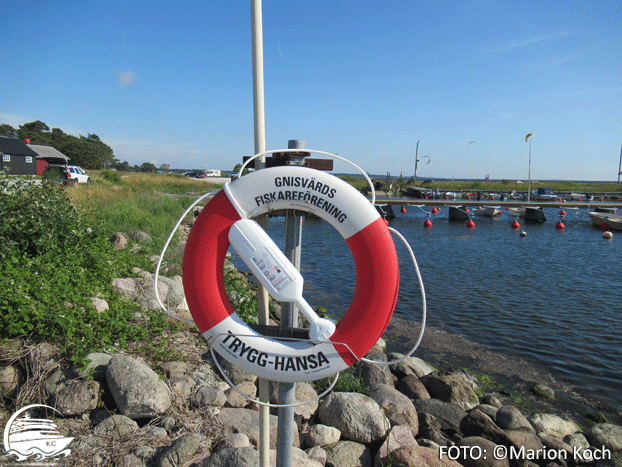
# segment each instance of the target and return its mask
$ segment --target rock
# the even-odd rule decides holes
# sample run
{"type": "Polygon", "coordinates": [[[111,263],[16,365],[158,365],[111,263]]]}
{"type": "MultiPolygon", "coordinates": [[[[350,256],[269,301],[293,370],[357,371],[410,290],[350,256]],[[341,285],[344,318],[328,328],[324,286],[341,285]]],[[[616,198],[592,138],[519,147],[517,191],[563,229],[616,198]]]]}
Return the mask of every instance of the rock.
{"type": "Polygon", "coordinates": [[[49,343],[42,343],[37,345],[27,354],[26,359],[28,365],[33,368],[40,368],[40,369],[57,366],[60,359],[60,357],[58,349],[49,343]]]}
{"type": "Polygon", "coordinates": [[[259,452],[253,448],[249,447],[245,447],[241,448],[228,448],[222,449],[199,463],[199,467],[243,467],[260,466],[260,459],[259,452]]]}
{"type": "Polygon", "coordinates": [[[399,380],[398,385],[398,390],[411,399],[429,399],[431,398],[429,393],[423,384],[414,373],[405,376],[399,380]]]}
{"type": "Polygon", "coordinates": [[[463,418],[460,424],[460,431],[467,437],[482,437],[491,441],[497,444],[509,445],[509,439],[503,430],[496,425],[492,419],[477,409],[474,409],[463,418]]]}
{"type": "Polygon", "coordinates": [[[189,376],[184,377],[176,378],[170,380],[170,386],[173,391],[183,397],[187,397],[191,396],[194,389],[197,383],[189,376]]]}
{"type": "Polygon", "coordinates": [[[431,426],[420,427],[419,439],[425,439],[433,442],[435,446],[452,446],[454,443],[446,436],[442,432],[435,428],[431,426]]]}
{"type": "Polygon", "coordinates": [[[318,413],[321,423],[338,428],[344,438],[364,444],[377,442],[385,437],[390,427],[390,423],[380,406],[371,398],[362,394],[337,392],[328,395],[320,405],[318,413]]]}
{"type": "Polygon", "coordinates": [[[109,310],[109,306],[106,300],[96,297],[91,297],[90,299],[91,303],[98,313],[101,313],[105,311],[109,310]]]}
{"type": "MultiPolygon", "coordinates": [[[[237,408],[243,408],[250,402],[245,396],[241,394],[235,389],[232,387],[224,391],[227,399],[225,406],[237,408]]],[[[245,381],[238,384],[237,387],[241,392],[252,398],[255,398],[257,393],[257,388],[253,382],[245,381]]]]}
{"type": "Polygon", "coordinates": [[[585,436],[581,433],[576,433],[564,436],[562,440],[565,443],[574,448],[575,447],[584,449],[589,447],[590,445],[588,441],[585,436]]]}
{"type": "Polygon", "coordinates": [[[112,286],[115,291],[120,294],[126,299],[130,301],[134,300],[138,296],[135,278],[112,278],[112,286]]]}
{"type": "Polygon", "coordinates": [[[334,427],[321,424],[314,424],[309,430],[305,438],[305,447],[312,447],[316,446],[323,447],[329,446],[335,444],[340,440],[341,434],[340,430],[334,427]]]}
{"type": "Polygon", "coordinates": [[[491,405],[485,404],[481,404],[475,408],[479,410],[488,416],[492,419],[496,421],[496,416],[499,409],[498,408],[491,405]]]}
{"type": "Polygon", "coordinates": [[[501,408],[504,404],[495,396],[491,394],[486,394],[483,399],[482,402],[483,404],[487,404],[497,408],[501,408]]]}
{"type": "Polygon", "coordinates": [[[139,429],[138,425],[134,420],[122,415],[113,415],[104,420],[96,426],[93,431],[96,436],[110,436],[114,437],[121,436],[132,433],[139,429]]]}
{"type": "Polygon", "coordinates": [[[553,436],[562,439],[564,436],[578,432],[580,430],[577,424],[573,421],[569,420],[565,420],[553,414],[537,414],[528,418],[528,420],[539,435],[541,433],[548,436],[553,436]]]}
{"type": "Polygon", "coordinates": [[[541,436],[540,439],[542,445],[547,449],[547,453],[550,453],[551,457],[551,460],[556,460],[563,465],[567,465],[569,460],[572,465],[574,462],[574,448],[569,445],[560,439],[555,437],[549,436],[541,436]],[[553,453],[559,453],[564,452],[561,456],[552,456],[553,453]]]}
{"type": "Polygon", "coordinates": [[[347,440],[340,442],[326,450],[327,454],[326,467],[372,467],[372,459],[370,449],[363,444],[347,440]]]}
{"type": "Polygon", "coordinates": [[[169,446],[162,451],[157,457],[154,463],[154,467],[176,467],[184,464],[191,460],[198,449],[200,444],[199,436],[195,434],[186,434],[177,439],[169,446]]]}
{"type": "Polygon", "coordinates": [[[400,426],[395,426],[390,431],[388,436],[379,449],[376,454],[373,466],[378,467],[387,461],[394,451],[406,446],[414,446],[418,445],[411,431],[408,427],[400,426]]]}
{"type": "Polygon", "coordinates": [[[307,453],[308,459],[317,462],[322,466],[326,465],[327,457],[327,452],[322,448],[318,446],[313,447],[304,451],[307,453]]]}
{"type": "Polygon", "coordinates": [[[463,448],[468,452],[474,454],[471,456],[461,456],[460,463],[466,467],[510,467],[508,456],[493,455],[498,445],[491,441],[478,436],[472,436],[461,439],[457,444],[458,448],[463,448]],[[481,458],[477,459],[474,457],[479,457],[481,452],[481,458]],[[502,457],[504,458],[497,459],[494,457],[502,457]],[[474,449],[466,449],[467,448],[476,448],[474,449]]]}
{"type": "Polygon", "coordinates": [[[451,460],[446,456],[441,456],[438,449],[412,445],[403,447],[394,452],[391,457],[391,463],[385,465],[389,466],[396,465],[404,467],[462,467],[458,462],[451,460]]]}
{"type": "Polygon", "coordinates": [[[553,389],[546,385],[541,383],[537,383],[532,386],[531,391],[533,394],[539,397],[548,401],[552,401],[555,397],[555,393],[553,389]]]}
{"type": "Polygon", "coordinates": [[[508,405],[497,410],[495,418],[497,424],[501,429],[518,430],[526,430],[535,433],[535,431],[525,416],[521,413],[519,409],[513,406],[508,405]]]}
{"type": "Polygon", "coordinates": [[[430,399],[426,400],[416,400],[413,402],[418,413],[425,412],[435,417],[435,418],[440,424],[442,430],[449,433],[460,433],[460,425],[461,421],[467,414],[462,408],[454,404],[443,402],[437,399],[430,399]]]}
{"type": "MultiPolygon", "coordinates": [[[[297,448],[293,448],[292,457],[291,467],[323,467],[324,464],[321,464],[314,460],[307,458],[307,454],[303,451],[298,450],[297,448]]],[[[277,458],[277,450],[270,450],[270,465],[275,467],[277,458]]]]}
{"type": "Polygon", "coordinates": [[[120,232],[117,232],[110,237],[110,242],[114,245],[116,250],[122,250],[126,248],[128,243],[127,240],[124,235],[120,232]]]}
{"type": "Polygon", "coordinates": [[[142,231],[137,231],[132,234],[132,238],[136,241],[140,243],[147,243],[152,241],[152,237],[147,233],[142,231]]]}
{"type": "Polygon", "coordinates": [[[74,378],[85,378],[92,374],[94,380],[98,381],[102,381],[105,379],[107,368],[112,356],[107,354],[96,352],[87,354],[85,358],[89,361],[84,368],[78,365],[72,367],[70,375],[74,378]]]}
{"type": "Polygon", "coordinates": [[[233,433],[226,438],[224,444],[224,448],[235,448],[248,447],[252,447],[251,443],[247,435],[243,433],[233,433]]]}
{"type": "Polygon", "coordinates": [[[74,372],[70,369],[64,368],[66,369],[58,369],[51,373],[45,381],[44,385],[48,396],[51,396],[64,387],[74,379],[74,372]]]}
{"type": "MultiPolygon", "coordinates": [[[[393,386],[394,385],[395,377],[391,372],[388,365],[380,365],[364,362],[360,362],[357,366],[360,371],[360,376],[364,385],[368,388],[372,389],[376,386],[381,384],[393,386]]],[[[388,361],[385,353],[380,351],[370,352],[364,357],[370,360],[384,362],[388,361]]]]}
{"type": "Polygon", "coordinates": [[[74,380],[58,391],[52,397],[52,405],[64,416],[75,416],[96,409],[99,399],[100,384],[96,381],[80,380],[74,380]]]}
{"type": "Polygon", "coordinates": [[[432,397],[445,402],[456,404],[465,410],[469,410],[479,405],[479,400],[472,388],[471,385],[458,376],[451,374],[446,374],[434,372],[420,378],[422,382],[432,397]]]}
{"type": "Polygon", "coordinates": [[[505,434],[510,441],[510,447],[513,446],[518,447],[520,454],[520,447],[525,447],[525,459],[529,459],[529,454],[543,450],[543,443],[539,437],[534,432],[514,430],[505,430],[505,434]]]}
{"type": "MultiPolygon", "coordinates": [[[[435,369],[420,358],[410,356],[405,358],[404,360],[399,363],[390,366],[392,372],[399,378],[401,378],[409,374],[413,374],[420,378],[435,371],[435,369]]],[[[405,356],[402,354],[392,352],[388,354],[388,361],[399,360],[405,356]]]]}
{"type": "Polygon", "coordinates": [[[22,370],[18,367],[14,365],[8,365],[0,368],[0,396],[12,396],[16,391],[23,379],[23,374],[22,370]]]}
{"type": "Polygon", "coordinates": [[[152,418],[166,411],[171,404],[171,395],[165,383],[161,381],[156,373],[145,365],[132,358],[124,356],[118,356],[111,359],[107,369],[106,379],[110,391],[120,412],[131,418],[152,418]]]}
{"type": "Polygon", "coordinates": [[[257,380],[257,376],[253,375],[246,371],[234,365],[217,354],[216,357],[218,361],[226,375],[230,378],[233,383],[237,385],[245,381],[255,382],[257,380]]]}
{"type": "Polygon", "coordinates": [[[191,369],[190,365],[186,362],[180,361],[167,361],[169,362],[164,362],[159,365],[160,370],[162,371],[166,378],[170,379],[174,379],[181,378],[191,373],[191,369]]]}
{"type": "Polygon", "coordinates": [[[384,409],[386,414],[389,418],[391,426],[405,426],[411,429],[413,437],[417,435],[419,431],[418,418],[416,410],[410,399],[401,393],[392,386],[382,384],[374,387],[368,395],[377,402],[380,407],[384,409]]]}
{"type": "Polygon", "coordinates": [[[596,462],[595,467],[622,467],[622,452],[612,452],[609,459],[609,456],[603,457],[603,459],[596,462]]]}
{"type": "Polygon", "coordinates": [[[192,399],[193,406],[199,408],[207,406],[221,407],[224,406],[227,401],[227,397],[222,389],[214,387],[202,386],[195,394],[192,399]]]}
{"type": "MultiPolygon", "coordinates": [[[[246,434],[254,445],[258,447],[259,439],[259,413],[250,409],[238,408],[223,408],[218,415],[217,419],[223,427],[225,434],[240,432],[246,434]]],[[[270,447],[274,450],[276,447],[278,418],[274,415],[270,415],[270,447]]],[[[299,437],[297,424],[293,424],[293,434],[294,446],[299,447],[299,437]]]]}
{"type": "MultiPolygon", "coordinates": [[[[306,404],[300,405],[294,407],[294,415],[300,417],[304,420],[309,420],[314,416],[318,408],[319,404],[319,400],[313,400],[318,395],[312,384],[307,382],[300,382],[295,384],[295,393],[296,403],[312,400],[306,404]]],[[[270,384],[270,402],[274,404],[279,404],[279,383],[272,381],[270,384]]]]}
{"type": "Polygon", "coordinates": [[[599,450],[603,446],[611,451],[622,451],[622,426],[619,426],[607,423],[602,423],[591,426],[587,432],[587,437],[594,448],[599,450]]]}
{"type": "Polygon", "coordinates": [[[124,456],[118,464],[117,463],[118,467],[146,467],[146,465],[141,458],[134,454],[129,454],[124,456]]]}
{"type": "MultiPolygon", "coordinates": [[[[318,396],[317,392],[311,383],[305,382],[296,383],[296,391],[295,389],[296,402],[301,402],[314,399],[318,396]]],[[[319,406],[319,400],[313,400],[312,402],[294,407],[294,414],[301,417],[304,420],[309,420],[313,418],[319,406]]]]}

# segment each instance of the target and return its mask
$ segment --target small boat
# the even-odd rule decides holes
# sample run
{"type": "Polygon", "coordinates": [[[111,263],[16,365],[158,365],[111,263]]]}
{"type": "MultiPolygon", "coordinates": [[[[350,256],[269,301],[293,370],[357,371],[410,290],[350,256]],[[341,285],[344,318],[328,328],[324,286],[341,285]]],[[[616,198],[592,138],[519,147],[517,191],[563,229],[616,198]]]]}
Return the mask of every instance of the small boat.
{"type": "Polygon", "coordinates": [[[523,219],[527,222],[542,222],[546,221],[546,217],[542,208],[538,207],[519,207],[515,208],[511,207],[507,209],[511,213],[523,219]]]}
{"type": "Polygon", "coordinates": [[[464,209],[462,206],[449,206],[448,220],[453,221],[460,221],[469,220],[469,215],[464,209]]]}
{"type": "Polygon", "coordinates": [[[394,219],[396,217],[391,206],[387,204],[377,204],[375,207],[378,212],[383,219],[390,220],[394,219]]]}
{"type": "Polygon", "coordinates": [[[458,192],[445,192],[444,195],[446,198],[453,199],[461,199],[462,197],[462,193],[458,192]]]}
{"type": "Polygon", "coordinates": [[[598,206],[594,206],[594,211],[597,212],[615,214],[617,210],[617,208],[616,207],[598,206]]]}
{"type": "Polygon", "coordinates": [[[479,216],[489,217],[493,217],[497,215],[501,212],[500,210],[500,206],[480,206],[482,207],[473,208],[471,211],[474,215],[479,216]]]}
{"type": "Polygon", "coordinates": [[[560,195],[555,194],[551,188],[544,187],[540,187],[532,192],[533,197],[538,201],[557,201],[560,195]]]}
{"type": "Polygon", "coordinates": [[[611,217],[607,217],[606,219],[606,223],[610,229],[620,231],[622,231],[622,219],[612,219],[611,217]]]}
{"type": "Polygon", "coordinates": [[[594,225],[599,227],[603,224],[607,224],[607,225],[615,230],[622,230],[615,227],[622,224],[622,215],[602,212],[593,212],[591,211],[587,213],[592,221],[594,225]]]}
{"type": "Polygon", "coordinates": [[[593,196],[587,194],[583,194],[572,192],[568,196],[569,200],[587,201],[591,201],[593,198],[593,196]]]}

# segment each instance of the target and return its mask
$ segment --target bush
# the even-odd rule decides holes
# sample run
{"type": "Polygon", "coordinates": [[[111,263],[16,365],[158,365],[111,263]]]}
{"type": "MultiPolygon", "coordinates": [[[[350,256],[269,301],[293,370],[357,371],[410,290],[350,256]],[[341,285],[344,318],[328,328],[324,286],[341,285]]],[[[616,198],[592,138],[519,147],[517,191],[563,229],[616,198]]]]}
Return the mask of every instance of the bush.
{"type": "Polygon", "coordinates": [[[115,183],[121,183],[121,176],[118,172],[110,170],[106,170],[101,173],[101,174],[104,179],[110,182],[115,183]]]}
{"type": "Polygon", "coordinates": [[[112,290],[112,278],[132,275],[129,268],[136,266],[148,269],[152,265],[146,257],[133,254],[128,250],[116,251],[108,240],[108,235],[92,226],[72,205],[63,188],[31,184],[29,180],[11,179],[5,173],[0,176],[0,210],[4,218],[0,226],[0,260],[3,265],[3,272],[0,276],[0,340],[11,338],[26,337],[35,342],[46,341],[57,345],[77,362],[89,352],[102,350],[116,344],[124,347],[131,341],[146,339],[154,342],[153,349],[157,351],[161,330],[168,326],[165,315],[158,311],[143,313],[138,303],[126,301],[112,290]],[[92,304],[90,297],[101,297],[108,302],[110,309],[99,314],[92,304]]]}

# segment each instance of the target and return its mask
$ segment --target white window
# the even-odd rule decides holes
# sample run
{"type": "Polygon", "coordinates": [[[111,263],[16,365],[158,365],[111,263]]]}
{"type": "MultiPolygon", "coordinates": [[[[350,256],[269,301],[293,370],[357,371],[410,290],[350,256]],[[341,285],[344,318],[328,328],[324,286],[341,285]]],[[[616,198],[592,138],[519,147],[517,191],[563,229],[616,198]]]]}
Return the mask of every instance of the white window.
{"type": "Polygon", "coordinates": [[[25,158],[25,162],[28,163],[32,163],[33,161],[32,156],[26,156],[25,158]]]}
{"type": "Polygon", "coordinates": [[[5,162],[10,162],[10,155],[4,154],[2,156],[2,161],[5,162]]]}

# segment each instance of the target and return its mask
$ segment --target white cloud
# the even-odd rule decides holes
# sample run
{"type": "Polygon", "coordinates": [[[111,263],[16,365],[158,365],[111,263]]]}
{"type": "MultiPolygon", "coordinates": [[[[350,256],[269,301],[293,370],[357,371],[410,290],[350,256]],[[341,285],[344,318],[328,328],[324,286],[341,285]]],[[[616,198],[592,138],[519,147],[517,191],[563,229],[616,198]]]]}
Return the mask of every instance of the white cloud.
{"type": "Polygon", "coordinates": [[[128,70],[123,72],[115,71],[117,78],[117,85],[120,87],[132,87],[137,83],[138,79],[137,75],[133,72],[128,70]]]}
{"type": "Polygon", "coordinates": [[[561,38],[573,34],[573,32],[567,31],[559,31],[537,36],[528,37],[517,39],[507,41],[489,45],[476,50],[475,52],[484,55],[490,55],[514,49],[521,48],[534,44],[549,40],[561,38]]]}

